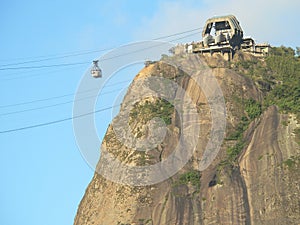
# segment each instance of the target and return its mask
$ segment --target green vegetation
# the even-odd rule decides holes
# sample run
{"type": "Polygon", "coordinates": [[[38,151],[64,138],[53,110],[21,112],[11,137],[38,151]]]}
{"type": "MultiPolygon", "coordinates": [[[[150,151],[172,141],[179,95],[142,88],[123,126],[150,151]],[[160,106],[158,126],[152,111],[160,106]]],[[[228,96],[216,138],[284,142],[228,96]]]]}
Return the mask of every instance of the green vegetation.
{"type": "Polygon", "coordinates": [[[200,172],[195,170],[192,170],[180,175],[178,180],[174,183],[175,186],[185,184],[185,185],[190,184],[194,186],[198,191],[200,188],[200,180],[201,176],[200,172]]]}
{"type": "Polygon", "coordinates": [[[147,162],[146,155],[147,154],[143,151],[138,151],[137,155],[138,153],[139,155],[137,163],[138,166],[145,166],[147,162]]]}
{"type": "MultiPolygon", "coordinates": [[[[246,144],[243,136],[251,121],[261,115],[264,109],[272,105],[277,105],[282,112],[287,113],[293,113],[297,115],[298,121],[300,118],[300,57],[295,56],[295,52],[292,48],[280,47],[271,49],[270,55],[263,60],[252,58],[254,59],[246,61],[241,60],[235,64],[235,70],[254,80],[259,85],[261,90],[265,93],[265,97],[262,103],[257,102],[253,99],[240,99],[237,95],[234,100],[243,108],[241,114],[241,118],[240,122],[236,128],[226,139],[227,140],[235,141],[235,144],[227,149],[225,159],[219,164],[217,177],[220,176],[221,171],[224,167],[232,169],[235,165],[238,156],[244,148],[246,144]]],[[[294,168],[296,164],[300,162],[300,157],[291,157],[284,162],[283,164],[288,166],[288,168],[294,168]]],[[[296,136],[296,141],[300,144],[300,127],[294,131],[296,136]]],[[[259,156],[258,160],[262,160],[263,156],[259,156]]],[[[288,125],[287,122],[283,122],[283,125],[288,125]]]]}
{"type": "Polygon", "coordinates": [[[248,99],[247,101],[246,99],[245,106],[245,110],[249,118],[252,120],[256,118],[261,115],[262,111],[262,109],[261,104],[256,101],[253,99],[248,99]]]}
{"type": "Polygon", "coordinates": [[[245,147],[245,143],[243,139],[239,139],[235,145],[231,147],[228,148],[226,152],[227,154],[227,159],[226,159],[229,163],[233,163],[236,159],[239,154],[243,149],[245,147]]]}
{"type": "Polygon", "coordinates": [[[253,60],[241,60],[235,63],[235,70],[250,78],[254,80],[258,80],[261,79],[262,74],[267,74],[268,70],[267,70],[265,65],[257,59],[255,58],[251,59],[253,60]]]}
{"type": "Polygon", "coordinates": [[[132,124],[135,119],[139,118],[145,124],[150,120],[155,117],[159,117],[160,118],[164,121],[166,125],[170,125],[173,112],[174,112],[174,106],[166,100],[162,99],[158,99],[154,102],[151,102],[147,100],[142,104],[138,103],[136,103],[130,113],[130,119],[129,124],[132,124]]]}
{"type": "Polygon", "coordinates": [[[284,126],[288,126],[288,122],[287,121],[283,121],[280,123],[284,126]]]}
{"type": "Polygon", "coordinates": [[[290,169],[293,169],[298,165],[300,164],[300,156],[291,156],[291,157],[284,161],[283,164],[287,166],[289,170],[290,169]]]}
{"type": "Polygon", "coordinates": [[[267,65],[277,83],[271,91],[266,98],[266,105],[275,105],[279,106],[282,111],[287,112],[298,114],[299,119],[300,107],[300,57],[295,57],[295,53],[292,48],[280,47],[278,48],[272,48],[272,51],[269,57],[266,58],[267,65]]]}
{"type": "Polygon", "coordinates": [[[282,162],[290,168],[294,166],[295,162],[295,161],[290,158],[286,160],[284,162],[282,162]]]}
{"type": "Polygon", "coordinates": [[[261,104],[253,99],[246,99],[243,104],[244,104],[244,108],[246,115],[241,117],[241,120],[236,129],[226,140],[236,140],[236,142],[234,146],[230,147],[226,150],[227,155],[226,159],[221,162],[221,164],[228,165],[233,165],[237,157],[243,149],[245,146],[245,141],[243,137],[244,132],[248,127],[251,121],[261,115],[262,111],[261,104]]]}
{"type": "Polygon", "coordinates": [[[300,57],[295,55],[295,51],[291,48],[280,46],[282,47],[273,47],[268,57],[263,61],[256,59],[249,60],[244,61],[240,61],[236,63],[236,70],[237,70],[255,81],[260,85],[262,90],[266,92],[266,96],[264,102],[264,106],[267,107],[271,105],[276,105],[284,112],[289,112],[297,114],[300,119],[300,57]]]}
{"type": "MultiPolygon", "coordinates": [[[[277,105],[282,111],[296,113],[300,117],[299,113],[300,111],[300,55],[296,56],[294,49],[281,46],[282,47],[273,47],[268,57],[266,57],[264,61],[254,58],[250,60],[241,60],[235,64],[235,69],[239,72],[249,77],[258,83],[262,90],[266,92],[266,97],[264,103],[266,107],[273,105],[277,105]]],[[[297,54],[299,54],[299,48],[298,49],[297,54]]]]}
{"type": "Polygon", "coordinates": [[[243,134],[244,131],[248,128],[249,122],[248,118],[246,116],[242,116],[241,120],[234,132],[229,135],[230,136],[225,139],[228,140],[238,140],[242,138],[243,134]]]}
{"type": "Polygon", "coordinates": [[[152,224],[152,219],[151,218],[147,220],[146,219],[145,224],[147,225],[148,224],[152,224]]]}
{"type": "Polygon", "coordinates": [[[168,195],[168,193],[165,197],[164,201],[162,205],[162,212],[165,208],[168,200],[169,199],[168,195]]]}
{"type": "Polygon", "coordinates": [[[246,143],[243,136],[249,125],[252,120],[260,116],[262,112],[262,108],[261,104],[253,99],[248,99],[241,101],[240,99],[236,99],[243,105],[241,106],[244,110],[244,114],[241,118],[240,122],[233,133],[232,133],[225,139],[228,140],[234,140],[236,141],[234,145],[228,148],[226,152],[226,158],[221,162],[219,166],[219,170],[225,166],[229,166],[233,167],[235,164],[236,160],[238,156],[244,148],[246,144],[246,143]]]}

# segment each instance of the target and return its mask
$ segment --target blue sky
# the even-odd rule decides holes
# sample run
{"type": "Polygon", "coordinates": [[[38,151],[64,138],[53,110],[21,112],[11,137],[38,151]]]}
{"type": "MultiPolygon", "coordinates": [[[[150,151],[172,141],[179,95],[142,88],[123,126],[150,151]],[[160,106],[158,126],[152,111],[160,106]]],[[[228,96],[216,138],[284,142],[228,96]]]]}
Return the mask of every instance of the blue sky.
{"type": "MultiPolygon", "coordinates": [[[[214,0],[192,1],[92,1],[45,1],[37,0],[19,1],[12,0],[0,2],[0,68],[28,66],[45,66],[69,63],[84,63],[80,65],[34,69],[10,69],[0,70],[0,132],[3,131],[72,117],[72,103],[65,103],[72,101],[81,78],[88,69],[92,60],[106,53],[101,49],[110,49],[127,43],[159,37],[201,27],[207,18],[215,15],[234,14],[238,17],[246,35],[254,37],[258,42],[268,42],[275,46],[284,45],[294,47],[299,46],[299,32],[295,29],[300,18],[299,13],[300,4],[298,0],[250,1],[227,0],[223,1],[214,0]],[[37,63],[23,63],[32,60],[37,63]]],[[[11,225],[21,224],[26,225],[57,225],[72,224],[78,205],[93,174],[92,170],[82,158],[73,133],[72,120],[42,127],[7,133],[0,133],[0,173],[1,177],[0,196],[0,224],[11,225]]],[[[109,106],[121,90],[126,87],[142,65],[137,65],[123,70],[108,85],[105,91],[110,93],[99,97],[97,110],[109,106]]],[[[98,135],[102,138],[111,119],[112,112],[108,110],[96,115],[98,135]]],[[[200,33],[180,41],[200,40],[200,33]]],[[[100,146],[95,146],[97,152],[100,146]]]]}

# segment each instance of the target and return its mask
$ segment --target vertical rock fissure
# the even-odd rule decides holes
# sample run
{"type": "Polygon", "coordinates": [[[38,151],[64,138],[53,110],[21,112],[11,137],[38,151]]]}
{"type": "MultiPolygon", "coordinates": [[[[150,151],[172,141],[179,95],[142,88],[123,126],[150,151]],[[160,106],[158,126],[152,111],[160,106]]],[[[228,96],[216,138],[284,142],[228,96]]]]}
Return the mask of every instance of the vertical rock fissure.
{"type": "Polygon", "coordinates": [[[247,187],[245,182],[244,178],[240,172],[240,170],[238,170],[238,173],[241,179],[242,190],[243,192],[244,207],[246,216],[245,221],[245,225],[251,225],[250,210],[248,195],[247,187]]]}

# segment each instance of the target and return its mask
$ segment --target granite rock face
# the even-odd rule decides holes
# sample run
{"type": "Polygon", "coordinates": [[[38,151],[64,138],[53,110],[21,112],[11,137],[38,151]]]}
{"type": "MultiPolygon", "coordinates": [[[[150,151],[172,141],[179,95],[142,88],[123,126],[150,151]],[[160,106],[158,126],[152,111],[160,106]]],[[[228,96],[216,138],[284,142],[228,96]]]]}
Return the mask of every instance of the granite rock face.
{"type": "MultiPolygon", "coordinates": [[[[101,157],[96,170],[101,171],[110,166],[106,157],[108,153],[124,164],[132,166],[146,166],[161,162],[170,156],[180,141],[180,136],[183,129],[180,123],[180,112],[176,112],[174,107],[158,97],[148,97],[138,102],[132,102],[132,96],[142,89],[137,82],[149,77],[156,76],[171,80],[180,85],[191,98],[197,109],[199,116],[197,121],[201,126],[193,154],[184,167],[169,178],[159,183],[143,186],[135,186],[113,182],[96,172],[87,188],[84,196],[80,203],[74,223],[76,225],[132,225],[151,224],[155,225],[242,224],[300,224],[300,148],[296,141],[295,131],[300,125],[295,116],[280,113],[275,105],[261,111],[259,115],[253,114],[253,109],[262,102],[264,93],[254,81],[234,70],[231,65],[218,54],[213,57],[201,58],[208,64],[224,95],[226,107],[226,129],[225,138],[218,154],[207,169],[199,171],[198,166],[208,141],[212,125],[211,109],[204,93],[186,73],[179,68],[160,61],[148,65],[136,76],[125,97],[119,114],[108,128],[101,149],[101,157]],[[130,129],[135,139],[147,140],[152,138],[149,123],[152,117],[161,117],[166,125],[163,139],[152,149],[148,151],[137,151],[133,148],[139,145],[134,142],[125,144],[123,139],[116,135],[113,124],[126,122],[130,129]]],[[[181,55],[178,60],[189,68],[189,61],[186,55],[181,55]]],[[[122,177],[127,175],[111,173],[116,177],[122,177]]],[[[171,97],[175,99],[179,94],[175,92],[171,97]]]]}

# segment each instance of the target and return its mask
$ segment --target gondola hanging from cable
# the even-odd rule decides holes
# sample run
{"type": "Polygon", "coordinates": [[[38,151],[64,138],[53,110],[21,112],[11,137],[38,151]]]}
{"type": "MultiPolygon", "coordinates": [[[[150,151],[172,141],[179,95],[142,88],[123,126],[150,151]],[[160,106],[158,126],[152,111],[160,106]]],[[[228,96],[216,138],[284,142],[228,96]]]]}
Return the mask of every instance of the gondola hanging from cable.
{"type": "Polygon", "coordinates": [[[90,72],[91,72],[92,77],[97,78],[101,78],[102,76],[102,72],[98,65],[98,61],[100,60],[94,60],[93,63],[93,67],[92,67],[90,72]]]}

